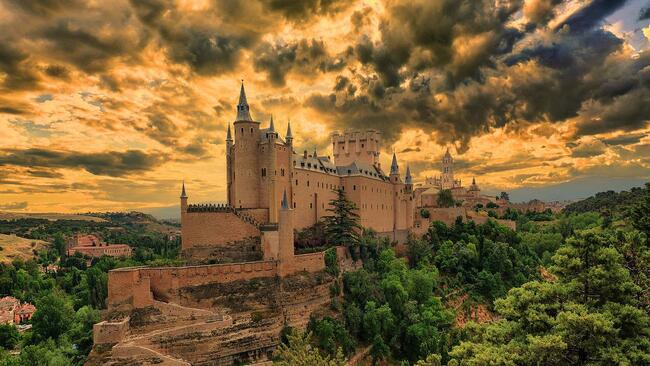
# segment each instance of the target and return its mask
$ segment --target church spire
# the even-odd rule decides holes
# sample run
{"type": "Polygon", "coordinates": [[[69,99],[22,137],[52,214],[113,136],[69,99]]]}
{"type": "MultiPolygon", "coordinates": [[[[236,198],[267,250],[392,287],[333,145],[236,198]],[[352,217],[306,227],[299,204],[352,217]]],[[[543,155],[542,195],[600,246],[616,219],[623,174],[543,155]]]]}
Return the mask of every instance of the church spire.
{"type": "Polygon", "coordinates": [[[405,184],[409,185],[412,184],[412,178],[410,170],[410,166],[407,165],[407,167],[405,179],[405,184]]]}
{"type": "Polygon", "coordinates": [[[184,179],[182,185],[182,190],[180,198],[187,198],[184,182],[184,179]]]}
{"type": "Polygon", "coordinates": [[[243,80],[241,85],[239,101],[237,107],[237,116],[236,121],[252,121],[250,113],[250,109],[247,100],[244,87],[243,80]]]}
{"type": "Polygon", "coordinates": [[[390,174],[399,174],[399,168],[395,152],[394,151],[393,156],[391,166],[390,174]]]}

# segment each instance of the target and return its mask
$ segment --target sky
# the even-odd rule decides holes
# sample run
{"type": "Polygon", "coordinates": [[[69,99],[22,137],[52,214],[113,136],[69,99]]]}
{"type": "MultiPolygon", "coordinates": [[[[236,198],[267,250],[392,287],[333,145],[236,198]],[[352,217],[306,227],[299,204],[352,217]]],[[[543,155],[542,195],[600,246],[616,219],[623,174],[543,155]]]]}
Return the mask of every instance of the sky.
{"type": "Polygon", "coordinates": [[[382,166],[387,166],[394,150],[403,169],[409,164],[416,182],[439,173],[439,160],[447,147],[456,158],[456,175],[467,183],[474,177],[485,192],[512,191],[518,199],[564,199],[584,197],[604,188],[621,189],[650,180],[650,1],[644,0],[247,0],[0,0],[0,210],[35,212],[76,212],[156,209],[178,205],[181,181],[185,180],[191,202],[223,202],[225,198],[225,132],[234,115],[242,78],[254,118],[266,126],[271,115],[282,133],[290,119],[297,148],[329,155],[329,134],[336,130],[377,129],[383,136],[382,166]]]}

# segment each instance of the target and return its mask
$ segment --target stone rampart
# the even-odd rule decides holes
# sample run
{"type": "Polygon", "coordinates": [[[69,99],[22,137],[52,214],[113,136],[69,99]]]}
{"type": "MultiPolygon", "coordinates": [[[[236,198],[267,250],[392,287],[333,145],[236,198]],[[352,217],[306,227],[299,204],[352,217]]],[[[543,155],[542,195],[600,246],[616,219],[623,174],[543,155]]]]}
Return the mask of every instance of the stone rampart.
{"type": "Polygon", "coordinates": [[[93,325],[93,340],[95,345],[100,344],[112,344],[119,343],[123,339],[127,332],[129,328],[129,322],[130,318],[126,317],[120,321],[114,322],[103,321],[99,323],[93,325]]]}
{"type": "Polygon", "coordinates": [[[317,253],[312,253],[296,255],[293,257],[293,261],[286,265],[284,265],[285,273],[293,273],[303,271],[311,272],[315,272],[323,270],[325,266],[324,263],[324,252],[315,252],[317,253]]]}
{"type": "Polygon", "coordinates": [[[125,268],[109,271],[108,287],[109,297],[109,308],[116,309],[126,305],[136,309],[152,305],[154,297],[165,301],[176,300],[176,293],[179,288],[197,286],[212,283],[224,283],[239,280],[245,280],[263,277],[272,277],[277,275],[277,261],[259,261],[253,262],[196,266],[147,268],[143,267],[125,268]]]}
{"type": "Polygon", "coordinates": [[[209,247],[220,246],[237,241],[245,240],[247,238],[260,236],[260,231],[253,223],[244,221],[244,220],[231,211],[206,211],[204,212],[187,212],[182,215],[182,247],[183,251],[196,247],[209,247]]]}

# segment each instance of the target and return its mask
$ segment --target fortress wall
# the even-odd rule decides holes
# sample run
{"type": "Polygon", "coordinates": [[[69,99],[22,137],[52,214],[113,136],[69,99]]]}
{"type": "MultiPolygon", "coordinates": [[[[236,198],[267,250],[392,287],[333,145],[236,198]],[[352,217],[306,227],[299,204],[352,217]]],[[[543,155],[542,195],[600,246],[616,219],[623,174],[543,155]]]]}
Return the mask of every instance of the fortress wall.
{"type": "Polygon", "coordinates": [[[254,226],[242,220],[231,212],[188,212],[183,215],[182,230],[182,248],[183,250],[195,247],[208,246],[217,246],[251,237],[261,236],[259,230],[254,226]]]}
{"type": "Polygon", "coordinates": [[[466,209],[462,207],[439,208],[425,207],[422,208],[429,211],[430,215],[429,219],[420,219],[424,222],[421,223],[425,226],[425,232],[428,228],[431,221],[441,221],[449,226],[453,224],[458,216],[461,216],[465,221],[466,213],[466,209]],[[425,222],[428,221],[428,223],[425,222]]]}
{"type": "Polygon", "coordinates": [[[100,344],[114,344],[119,342],[123,339],[127,332],[129,328],[129,322],[130,318],[127,317],[118,322],[113,322],[103,321],[99,323],[93,325],[93,341],[95,345],[100,344]]]}
{"type": "Polygon", "coordinates": [[[290,263],[283,264],[283,268],[286,273],[293,273],[303,271],[311,272],[315,272],[322,271],[325,267],[324,252],[315,252],[317,253],[312,253],[297,255],[295,255],[290,263]]]}
{"type": "Polygon", "coordinates": [[[260,261],[233,264],[222,264],[198,266],[147,268],[143,267],[127,268],[109,271],[108,287],[109,291],[109,307],[117,308],[123,305],[129,305],[135,308],[142,308],[153,304],[153,295],[167,302],[175,298],[177,288],[197,286],[212,283],[225,283],[240,280],[246,280],[263,277],[272,277],[277,275],[277,261],[260,261]]]}
{"type": "Polygon", "coordinates": [[[332,190],[340,186],[341,179],[337,176],[330,175],[320,171],[296,168],[294,168],[294,175],[292,183],[292,200],[294,204],[294,222],[295,228],[299,230],[314,224],[323,217],[329,215],[327,210],[330,201],[337,196],[332,190]]]}

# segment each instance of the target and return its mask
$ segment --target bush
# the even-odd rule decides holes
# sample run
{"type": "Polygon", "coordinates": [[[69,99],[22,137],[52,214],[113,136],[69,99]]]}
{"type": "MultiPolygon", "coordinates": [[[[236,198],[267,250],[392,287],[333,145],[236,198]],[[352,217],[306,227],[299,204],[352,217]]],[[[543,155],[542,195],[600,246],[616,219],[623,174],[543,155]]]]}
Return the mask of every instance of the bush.
{"type": "Polygon", "coordinates": [[[421,217],[427,219],[430,217],[430,212],[426,209],[421,209],[420,214],[421,217]]]}

